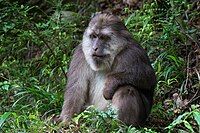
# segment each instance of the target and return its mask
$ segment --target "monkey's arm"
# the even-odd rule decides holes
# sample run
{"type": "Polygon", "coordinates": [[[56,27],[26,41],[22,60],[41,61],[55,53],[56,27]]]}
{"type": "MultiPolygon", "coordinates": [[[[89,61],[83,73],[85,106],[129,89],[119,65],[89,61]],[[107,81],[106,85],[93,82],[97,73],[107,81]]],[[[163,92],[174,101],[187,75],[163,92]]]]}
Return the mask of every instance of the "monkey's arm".
{"type": "Polygon", "coordinates": [[[155,87],[155,83],[156,81],[155,76],[152,70],[147,66],[143,66],[144,68],[142,71],[142,66],[134,66],[132,67],[136,69],[135,70],[131,72],[129,72],[113,73],[108,75],[107,78],[104,90],[104,95],[105,99],[109,100],[112,99],[112,98],[114,94],[118,88],[118,87],[125,86],[129,85],[137,88],[141,90],[150,90],[155,87]]]}
{"type": "Polygon", "coordinates": [[[154,71],[149,62],[149,60],[145,53],[139,49],[135,50],[132,50],[126,51],[125,55],[122,56],[126,58],[119,57],[118,59],[120,63],[120,65],[117,65],[117,66],[113,72],[107,75],[107,78],[103,94],[106,100],[112,99],[112,98],[117,89],[122,86],[126,86],[128,85],[132,86],[136,88],[140,91],[140,90],[143,91],[143,90],[153,92],[154,88],[156,84],[156,79],[154,71]]]}
{"type": "Polygon", "coordinates": [[[61,121],[66,121],[70,120],[73,115],[77,113],[80,113],[82,110],[87,97],[87,78],[85,72],[86,71],[85,68],[86,63],[84,62],[85,60],[80,46],[78,46],[74,53],[70,66],[68,73],[68,81],[66,90],[64,96],[64,102],[60,118],[61,121]]]}

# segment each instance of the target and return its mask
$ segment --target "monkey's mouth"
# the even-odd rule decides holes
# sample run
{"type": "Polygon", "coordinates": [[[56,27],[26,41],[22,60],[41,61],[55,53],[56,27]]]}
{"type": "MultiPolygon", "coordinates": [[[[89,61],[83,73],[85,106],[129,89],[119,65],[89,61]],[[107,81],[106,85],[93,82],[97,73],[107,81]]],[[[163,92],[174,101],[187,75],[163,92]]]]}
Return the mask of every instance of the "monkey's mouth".
{"type": "Polygon", "coordinates": [[[93,58],[101,59],[107,57],[109,55],[105,55],[101,54],[103,55],[97,54],[93,54],[93,56],[92,54],[93,58]]]}

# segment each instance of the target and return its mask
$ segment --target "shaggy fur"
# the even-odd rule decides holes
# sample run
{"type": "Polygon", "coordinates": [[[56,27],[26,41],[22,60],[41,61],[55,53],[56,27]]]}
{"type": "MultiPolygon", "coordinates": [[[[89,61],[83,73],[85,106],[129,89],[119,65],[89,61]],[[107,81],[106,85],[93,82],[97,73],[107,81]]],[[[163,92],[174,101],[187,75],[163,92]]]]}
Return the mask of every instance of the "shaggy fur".
{"type": "Polygon", "coordinates": [[[69,121],[73,115],[79,113],[84,110],[86,106],[93,105],[101,110],[105,110],[110,103],[113,107],[117,109],[118,117],[120,120],[129,125],[131,124],[135,126],[144,124],[144,123],[150,112],[152,105],[154,89],[156,85],[156,79],[155,74],[148,57],[146,53],[142,47],[134,42],[130,34],[120,19],[110,14],[98,14],[90,21],[89,25],[84,34],[82,43],[76,48],[69,68],[67,88],[65,92],[65,96],[63,108],[60,117],[62,121],[69,121]]]}

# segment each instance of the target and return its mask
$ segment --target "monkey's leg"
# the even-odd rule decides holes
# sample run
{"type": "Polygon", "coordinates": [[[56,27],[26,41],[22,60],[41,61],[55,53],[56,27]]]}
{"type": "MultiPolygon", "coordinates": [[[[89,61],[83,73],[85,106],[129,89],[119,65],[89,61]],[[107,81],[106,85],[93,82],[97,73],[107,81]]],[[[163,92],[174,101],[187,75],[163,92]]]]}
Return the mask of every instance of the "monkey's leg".
{"type": "MultiPolygon", "coordinates": [[[[65,92],[65,96],[63,97],[65,97],[64,102],[62,109],[62,111],[60,115],[59,121],[67,122],[72,118],[74,114],[79,114],[83,109],[85,101],[85,98],[83,94],[82,95],[83,91],[76,91],[76,90],[72,88],[71,88],[69,89],[65,92]]],[[[81,90],[82,89],[78,89],[76,88],[77,90],[81,90]]]]}
{"type": "Polygon", "coordinates": [[[128,125],[138,126],[144,124],[146,119],[149,114],[150,110],[150,106],[149,103],[143,94],[140,94],[134,87],[128,86],[123,86],[125,87],[120,87],[115,93],[112,100],[112,105],[117,109],[118,119],[128,125]]]}

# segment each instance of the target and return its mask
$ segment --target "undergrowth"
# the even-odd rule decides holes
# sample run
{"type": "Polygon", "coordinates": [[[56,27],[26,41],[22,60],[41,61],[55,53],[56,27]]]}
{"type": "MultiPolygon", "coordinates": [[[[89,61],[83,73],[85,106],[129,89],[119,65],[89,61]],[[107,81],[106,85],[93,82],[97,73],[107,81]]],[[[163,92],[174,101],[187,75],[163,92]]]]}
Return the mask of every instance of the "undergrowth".
{"type": "Polygon", "coordinates": [[[58,1],[48,1],[55,13],[49,14],[44,12],[35,5],[21,4],[17,2],[11,2],[4,0],[0,0],[0,64],[0,131],[5,132],[130,132],[148,132],[152,133],[157,132],[200,132],[200,108],[199,104],[200,72],[199,57],[200,53],[199,37],[200,39],[199,24],[199,3],[185,0],[174,0],[145,2],[143,6],[137,10],[133,10],[127,6],[122,12],[128,16],[124,17],[124,23],[132,34],[134,39],[142,45],[147,50],[150,57],[157,76],[158,83],[155,90],[154,105],[146,127],[128,127],[115,118],[115,114],[111,109],[105,112],[99,111],[91,107],[73,119],[68,125],[56,124],[50,120],[60,113],[63,100],[63,94],[67,78],[66,74],[74,47],[80,43],[84,29],[87,25],[88,21],[90,17],[86,17],[97,11],[95,7],[95,1],[82,3],[67,3],[63,4],[58,1]]]}

